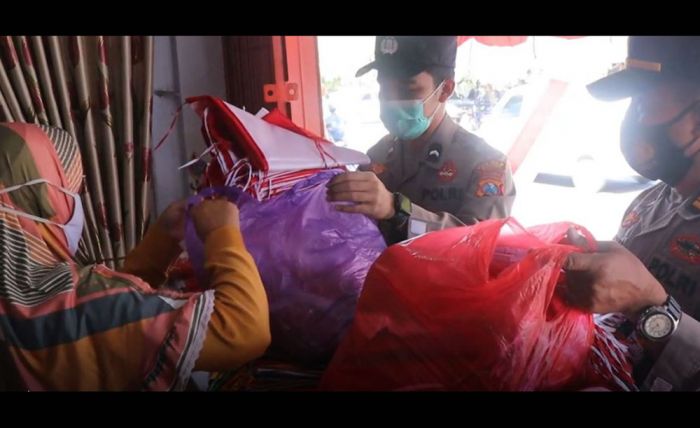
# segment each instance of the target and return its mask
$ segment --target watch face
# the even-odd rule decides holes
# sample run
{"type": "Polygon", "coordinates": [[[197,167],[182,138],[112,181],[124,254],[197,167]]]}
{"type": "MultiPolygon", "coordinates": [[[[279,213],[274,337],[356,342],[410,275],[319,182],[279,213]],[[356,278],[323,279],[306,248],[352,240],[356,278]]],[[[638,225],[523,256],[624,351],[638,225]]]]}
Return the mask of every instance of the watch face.
{"type": "Polygon", "coordinates": [[[659,339],[663,338],[671,333],[673,329],[673,321],[667,314],[658,313],[650,316],[644,321],[643,328],[646,335],[653,339],[659,339]]]}

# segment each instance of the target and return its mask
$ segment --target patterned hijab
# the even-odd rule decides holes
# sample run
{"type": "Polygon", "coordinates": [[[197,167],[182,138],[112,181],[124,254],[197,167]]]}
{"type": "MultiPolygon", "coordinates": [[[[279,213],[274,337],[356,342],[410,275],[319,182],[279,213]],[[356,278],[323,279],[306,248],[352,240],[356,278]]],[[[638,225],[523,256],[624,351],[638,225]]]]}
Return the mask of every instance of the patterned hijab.
{"type": "Polygon", "coordinates": [[[73,138],[63,130],[31,124],[0,123],[0,389],[45,390],[171,390],[185,387],[200,351],[213,306],[213,291],[191,294],[155,290],[135,276],[113,271],[102,265],[80,266],[72,260],[82,229],[82,205],[74,195],[79,193],[83,174],[79,150],[73,138]]]}

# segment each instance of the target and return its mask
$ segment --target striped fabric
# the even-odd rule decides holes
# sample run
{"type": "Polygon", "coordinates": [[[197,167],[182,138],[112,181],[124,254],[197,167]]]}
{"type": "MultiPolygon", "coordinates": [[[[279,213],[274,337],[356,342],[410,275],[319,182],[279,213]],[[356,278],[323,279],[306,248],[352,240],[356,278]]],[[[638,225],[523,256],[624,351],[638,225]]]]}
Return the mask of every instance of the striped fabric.
{"type": "MultiPolygon", "coordinates": [[[[102,265],[80,267],[71,260],[63,230],[0,211],[0,378],[13,378],[14,382],[0,381],[0,389],[45,390],[181,390],[185,387],[203,344],[206,328],[213,309],[214,292],[182,294],[170,291],[156,291],[139,278],[110,270],[102,265]]],[[[73,192],[79,192],[82,181],[82,169],[79,149],[70,135],[59,129],[29,124],[0,123],[0,189],[42,178],[73,192]]],[[[0,195],[0,204],[64,224],[72,217],[75,208],[72,200],[50,186],[40,184],[0,195]]]]}
{"type": "Polygon", "coordinates": [[[54,127],[39,125],[40,128],[47,134],[51,141],[53,141],[58,158],[64,171],[66,171],[66,177],[68,181],[68,188],[79,189],[83,179],[82,175],[83,173],[80,154],[78,147],[71,136],[65,131],[54,127]]]}
{"type": "Polygon", "coordinates": [[[210,379],[209,391],[312,391],[317,390],[324,367],[304,367],[297,364],[266,358],[262,358],[231,371],[213,374],[210,379]]]}
{"type": "Polygon", "coordinates": [[[627,319],[621,314],[613,313],[609,314],[594,314],[595,333],[589,360],[590,378],[599,379],[601,384],[614,390],[625,391],[638,391],[633,376],[633,361],[628,344],[623,340],[617,339],[616,334],[619,328],[627,319]]]}
{"type": "Polygon", "coordinates": [[[638,391],[632,375],[632,363],[626,346],[615,338],[612,333],[599,326],[596,326],[594,341],[591,350],[592,351],[589,362],[593,372],[597,377],[601,378],[603,384],[615,390],[624,391],[638,391]]]}

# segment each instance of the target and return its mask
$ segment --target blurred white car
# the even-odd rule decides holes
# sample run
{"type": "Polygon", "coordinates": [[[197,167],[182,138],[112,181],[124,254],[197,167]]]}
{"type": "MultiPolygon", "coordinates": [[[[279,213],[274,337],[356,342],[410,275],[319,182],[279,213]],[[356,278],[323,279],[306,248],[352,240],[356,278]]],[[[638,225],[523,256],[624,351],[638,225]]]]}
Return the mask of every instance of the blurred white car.
{"type": "MultiPolygon", "coordinates": [[[[606,184],[621,182],[639,184],[648,181],[638,175],[626,162],[619,147],[620,126],[629,102],[625,100],[611,103],[595,100],[582,84],[567,84],[563,94],[556,103],[548,116],[539,118],[544,123],[516,174],[529,181],[533,180],[540,174],[570,177],[576,187],[593,192],[601,190],[606,184]]],[[[541,103],[551,101],[550,81],[514,87],[502,97],[476,132],[490,144],[507,155],[527,122],[541,103]]]]}
{"type": "MultiPolygon", "coordinates": [[[[346,87],[330,94],[324,102],[324,109],[326,104],[331,105],[336,109],[336,113],[343,119],[344,132],[342,145],[358,151],[365,152],[387,134],[386,130],[381,121],[378,97],[378,88],[364,88],[346,87]]],[[[323,117],[330,114],[329,108],[323,117]]]]}
{"type": "Polygon", "coordinates": [[[458,122],[462,119],[463,116],[469,114],[474,107],[474,102],[468,98],[459,96],[454,93],[447,101],[446,106],[446,112],[449,117],[458,122]]]}

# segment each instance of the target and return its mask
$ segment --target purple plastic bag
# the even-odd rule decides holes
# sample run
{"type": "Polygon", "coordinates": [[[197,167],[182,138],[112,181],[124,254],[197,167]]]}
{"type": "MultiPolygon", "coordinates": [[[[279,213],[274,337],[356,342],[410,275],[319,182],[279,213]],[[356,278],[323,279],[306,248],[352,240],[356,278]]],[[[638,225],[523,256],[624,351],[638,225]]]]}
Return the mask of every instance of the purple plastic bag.
{"type": "MultiPolygon", "coordinates": [[[[237,188],[223,187],[206,189],[190,200],[190,207],[210,195],[224,195],[239,206],[241,228],[244,240],[259,269],[269,299],[272,342],[271,349],[297,361],[308,363],[319,363],[328,361],[353,320],[357,302],[366,276],[371,266],[387,246],[374,221],[363,215],[338,212],[326,199],[326,183],[341,170],[323,171],[294,186],[291,190],[269,201],[259,202],[237,188]]],[[[206,284],[206,273],[203,269],[204,257],[203,246],[188,215],[186,230],[186,241],[188,254],[201,284],[206,284]]]]}

